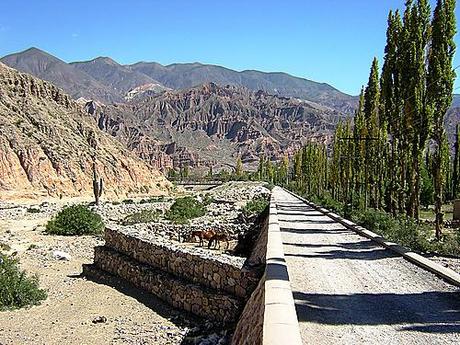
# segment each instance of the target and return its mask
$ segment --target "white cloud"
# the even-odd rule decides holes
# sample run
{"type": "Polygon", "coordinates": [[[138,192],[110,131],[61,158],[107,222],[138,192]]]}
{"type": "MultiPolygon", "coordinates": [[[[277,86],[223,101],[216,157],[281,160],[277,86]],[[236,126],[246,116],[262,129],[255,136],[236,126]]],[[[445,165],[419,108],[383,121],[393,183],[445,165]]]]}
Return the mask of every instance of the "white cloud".
{"type": "Polygon", "coordinates": [[[75,33],[71,33],[73,34],[71,35],[74,39],[75,38],[79,37],[79,34],[75,33]]]}

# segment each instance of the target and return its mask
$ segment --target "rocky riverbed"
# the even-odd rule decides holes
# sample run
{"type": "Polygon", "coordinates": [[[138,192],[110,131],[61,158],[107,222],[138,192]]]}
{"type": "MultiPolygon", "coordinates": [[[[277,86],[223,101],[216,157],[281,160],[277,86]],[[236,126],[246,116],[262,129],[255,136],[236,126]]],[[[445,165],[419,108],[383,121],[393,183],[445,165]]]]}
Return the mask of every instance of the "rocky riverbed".
{"type": "MultiPolygon", "coordinates": [[[[66,201],[35,204],[8,203],[0,202],[0,251],[18,257],[22,269],[39,277],[40,285],[48,291],[48,298],[39,306],[13,311],[0,312],[0,344],[169,344],[225,344],[230,338],[230,332],[178,311],[145,293],[128,285],[112,276],[99,280],[90,280],[81,276],[81,266],[92,262],[94,247],[103,244],[103,240],[96,236],[67,237],[46,235],[44,231],[46,223],[65,206],[77,201],[66,201]]],[[[247,228],[248,224],[242,224],[240,219],[241,209],[247,201],[256,196],[267,196],[270,192],[259,183],[230,183],[202,193],[196,197],[209,200],[206,215],[192,221],[189,226],[173,225],[162,219],[154,223],[132,225],[136,230],[149,232],[161,241],[173,241],[178,245],[202,252],[206,255],[220,255],[222,259],[235,260],[219,251],[197,248],[198,244],[176,241],[176,234],[193,229],[217,228],[229,233],[234,234],[247,228]]],[[[141,199],[118,203],[106,202],[93,209],[100,214],[108,225],[118,226],[127,215],[145,210],[159,210],[164,213],[173,203],[172,197],[141,202],[141,199]]]]}

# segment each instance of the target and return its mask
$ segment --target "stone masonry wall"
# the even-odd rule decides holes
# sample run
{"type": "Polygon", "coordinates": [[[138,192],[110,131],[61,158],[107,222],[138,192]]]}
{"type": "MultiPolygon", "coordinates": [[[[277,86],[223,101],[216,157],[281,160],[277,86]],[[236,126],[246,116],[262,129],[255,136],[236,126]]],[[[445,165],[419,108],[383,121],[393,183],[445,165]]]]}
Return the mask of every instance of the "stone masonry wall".
{"type": "MultiPolygon", "coordinates": [[[[265,274],[260,280],[256,288],[248,300],[238,321],[232,340],[232,345],[257,345],[262,344],[264,316],[265,300],[265,274]]],[[[248,258],[248,262],[254,265],[262,263],[265,265],[265,259],[267,250],[268,228],[268,219],[266,219],[263,225],[250,257],[248,258]]]]}
{"type": "MultiPolygon", "coordinates": [[[[105,247],[95,247],[95,264],[98,268],[127,280],[136,286],[153,294],[175,307],[188,311],[202,317],[224,322],[235,322],[240,314],[242,307],[242,301],[238,299],[211,289],[196,285],[160,270],[144,265],[133,259],[112,249],[105,247]]],[[[91,274],[92,266],[84,266],[84,274],[91,274]]]]}
{"type": "Polygon", "coordinates": [[[265,300],[265,276],[263,276],[258,285],[247,302],[239,319],[232,339],[232,345],[257,345],[262,344],[264,316],[265,300]]]}
{"type": "Polygon", "coordinates": [[[161,243],[147,232],[130,233],[129,227],[115,230],[105,229],[105,236],[106,246],[133,258],[139,262],[167,272],[179,277],[182,277],[194,283],[200,284],[217,290],[226,292],[241,299],[247,299],[259,280],[256,272],[242,267],[245,259],[221,255],[217,256],[192,248],[187,248],[170,243],[161,243]]]}

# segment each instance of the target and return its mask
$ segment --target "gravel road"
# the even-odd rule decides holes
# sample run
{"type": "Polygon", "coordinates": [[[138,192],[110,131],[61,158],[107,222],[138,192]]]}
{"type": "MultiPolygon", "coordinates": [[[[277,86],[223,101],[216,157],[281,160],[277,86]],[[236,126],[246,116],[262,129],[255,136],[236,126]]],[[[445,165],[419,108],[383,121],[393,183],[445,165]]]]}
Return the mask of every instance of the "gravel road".
{"type": "Polygon", "coordinates": [[[460,291],[428,272],[408,262],[402,258],[345,228],[328,217],[316,211],[298,199],[280,189],[275,189],[275,193],[286,258],[303,342],[307,344],[460,344],[460,291]]]}

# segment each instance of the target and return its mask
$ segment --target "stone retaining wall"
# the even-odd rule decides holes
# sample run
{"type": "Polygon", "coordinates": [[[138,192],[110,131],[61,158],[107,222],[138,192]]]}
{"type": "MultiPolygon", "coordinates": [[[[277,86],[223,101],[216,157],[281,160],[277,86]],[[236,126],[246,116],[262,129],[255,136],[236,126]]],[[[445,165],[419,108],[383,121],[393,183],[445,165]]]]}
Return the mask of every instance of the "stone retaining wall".
{"type": "Polygon", "coordinates": [[[146,229],[152,232],[169,238],[169,239],[181,242],[186,241],[193,231],[207,231],[212,230],[220,233],[224,233],[230,235],[230,237],[236,238],[236,235],[246,231],[250,228],[250,224],[240,223],[227,223],[205,224],[181,224],[159,223],[153,223],[149,224],[135,224],[129,227],[133,228],[146,229]]]}
{"type": "MultiPolygon", "coordinates": [[[[173,306],[195,314],[199,316],[225,322],[233,322],[237,320],[242,307],[242,301],[238,299],[211,289],[207,289],[199,285],[196,285],[160,270],[155,269],[150,266],[141,264],[137,261],[112,249],[105,247],[96,247],[94,260],[98,268],[127,280],[134,285],[155,295],[173,306]]],[[[91,274],[91,266],[85,266],[84,270],[85,274],[91,274]]]]}
{"type": "Polygon", "coordinates": [[[247,302],[239,319],[232,340],[232,345],[238,345],[242,344],[253,345],[262,344],[264,316],[265,302],[265,291],[264,287],[265,283],[265,274],[261,279],[258,285],[247,302]]]}
{"type": "Polygon", "coordinates": [[[106,229],[104,237],[106,242],[106,246],[131,257],[139,262],[167,272],[191,281],[217,290],[226,292],[241,299],[247,299],[255,287],[258,281],[257,273],[244,267],[244,259],[222,255],[210,255],[207,251],[194,248],[188,248],[170,243],[160,243],[147,232],[130,233],[129,227],[115,230],[106,229]]]}

